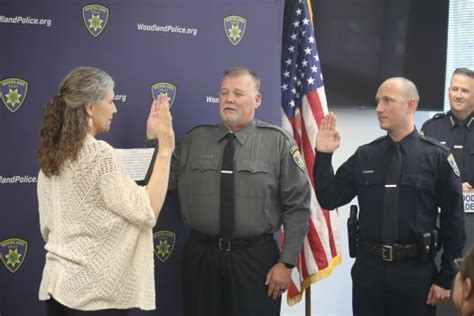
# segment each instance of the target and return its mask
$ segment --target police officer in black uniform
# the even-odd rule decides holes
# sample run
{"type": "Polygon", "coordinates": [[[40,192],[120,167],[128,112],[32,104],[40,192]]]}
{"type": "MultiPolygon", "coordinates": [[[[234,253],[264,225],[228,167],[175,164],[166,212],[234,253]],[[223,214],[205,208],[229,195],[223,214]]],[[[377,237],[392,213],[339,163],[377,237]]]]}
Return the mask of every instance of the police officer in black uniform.
{"type": "Polygon", "coordinates": [[[381,128],[387,131],[387,135],[360,147],[334,174],[331,164],[332,153],[340,146],[340,136],[336,128],[336,119],[333,113],[328,114],[322,122],[316,140],[317,157],[314,172],[317,199],[323,208],[333,209],[348,203],[357,195],[360,209],[356,259],[351,272],[353,283],[353,311],[355,316],[382,316],[393,315],[414,316],[435,315],[435,305],[447,301],[450,296],[450,288],[454,275],[452,264],[454,258],[460,257],[465,241],[464,218],[459,170],[448,150],[436,141],[420,137],[414,125],[413,118],[419,99],[416,87],[410,80],[400,77],[387,79],[380,87],[375,97],[378,120],[381,128]],[[437,247],[437,234],[442,236],[443,253],[441,268],[438,272],[433,259],[437,247]],[[395,181],[388,178],[398,163],[398,176],[395,181]],[[440,235],[435,229],[440,206],[440,235]]]}
{"type": "Polygon", "coordinates": [[[435,116],[424,123],[420,132],[423,135],[435,138],[450,148],[460,169],[463,186],[463,191],[474,190],[474,71],[467,68],[457,68],[453,73],[448,93],[450,104],[450,111],[436,114],[435,116]]]}

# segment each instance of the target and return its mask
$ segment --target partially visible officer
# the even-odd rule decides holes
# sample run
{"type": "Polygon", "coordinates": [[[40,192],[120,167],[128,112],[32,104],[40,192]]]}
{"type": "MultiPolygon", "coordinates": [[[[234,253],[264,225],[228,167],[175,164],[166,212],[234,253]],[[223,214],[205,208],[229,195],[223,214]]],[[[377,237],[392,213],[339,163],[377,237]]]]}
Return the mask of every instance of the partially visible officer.
{"type": "Polygon", "coordinates": [[[339,147],[341,138],[336,128],[336,117],[332,112],[323,119],[316,140],[317,157],[314,172],[317,198],[321,206],[327,209],[333,209],[348,203],[357,195],[360,208],[356,253],[356,259],[351,271],[353,283],[353,311],[355,316],[386,316],[391,315],[416,316],[435,315],[435,305],[449,300],[451,283],[455,274],[452,259],[460,257],[465,241],[464,218],[459,170],[447,149],[436,141],[420,137],[414,125],[413,117],[419,101],[419,97],[416,86],[409,80],[399,76],[385,80],[378,89],[375,99],[377,105],[376,110],[380,126],[388,134],[360,147],[334,174],[331,164],[332,153],[339,147]],[[440,220],[443,249],[441,269],[438,272],[433,258],[436,252],[436,222],[438,215],[437,206],[441,207],[440,220]]]}
{"type": "Polygon", "coordinates": [[[457,68],[453,73],[448,93],[450,104],[450,111],[436,114],[435,116],[424,123],[420,132],[423,135],[435,138],[450,148],[460,169],[462,181],[463,191],[474,189],[474,71],[466,68],[457,68]]]}
{"type": "MultiPolygon", "coordinates": [[[[233,67],[225,71],[219,94],[219,109],[222,121],[219,125],[200,125],[188,132],[177,146],[173,155],[169,188],[178,190],[181,212],[184,221],[192,230],[183,250],[183,305],[184,315],[221,316],[244,315],[271,316],[280,314],[281,294],[289,287],[291,271],[295,264],[308,228],[310,187],[304,164],[292,137],[280,128],[254,119],[256,109],[261,105],[260,82],[259,76],[247,68],[233,67]],[[272,234],[279,230],[283,223],[285,234],[284,244],[281,254],[272,234]],[[230,150],[233,157],[228,160],[230,150]]],[[[152,108],[148,126],[155,126],[156,116],[152,108]]],[[[149,131],[146,135],[155,135],[149,131]]]]}

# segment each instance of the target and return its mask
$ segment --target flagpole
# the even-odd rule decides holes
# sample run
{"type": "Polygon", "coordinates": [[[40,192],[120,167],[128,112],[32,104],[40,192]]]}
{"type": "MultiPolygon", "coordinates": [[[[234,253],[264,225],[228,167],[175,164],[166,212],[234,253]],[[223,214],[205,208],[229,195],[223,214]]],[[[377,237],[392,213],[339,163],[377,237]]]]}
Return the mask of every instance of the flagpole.
{"type": "Polygon", "coordinates": [[[308,286],[305,290],[305,316],[311,316],[311,286],[308,286]]]}

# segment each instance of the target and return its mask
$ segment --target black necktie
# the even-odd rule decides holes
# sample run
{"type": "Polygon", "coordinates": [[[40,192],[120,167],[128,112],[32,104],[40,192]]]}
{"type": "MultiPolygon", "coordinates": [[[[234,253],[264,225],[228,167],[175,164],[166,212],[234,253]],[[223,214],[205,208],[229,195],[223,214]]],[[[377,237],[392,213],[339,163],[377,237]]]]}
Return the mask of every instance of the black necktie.
{"type": "Polygon", "coordinates": [[[387,170],[385,181],[385,187],[381,223],[381,229],[382,241],[386,244],[393,245],[398,239],[398,224],[399,202],[399,185],[401,173],[402,161],[399,143],[393,143],[393,147],[391,149],[391,158],[387,170]]]}
{"type": "Polygon", "coordinates": [[[221,182],[220,205],[220,221],[221,235],[224,240],[232,240],[234,221],[234,177],[233,173],[234,145],[235,134],[230,133],[225,136],[228,141],[224,148],[223,152],[221,172],[221,182]]]}
{"type": "Polygon", "coordinates": [[[463,149],[465,138],[464,130],[465,132],[464,124],[460,123],[458,123],[458,129],[456,132],[456,138],[455,136],[452,152],[455,159],[455,161],[460,171],[461,175],[463,175],[463,149]]]}

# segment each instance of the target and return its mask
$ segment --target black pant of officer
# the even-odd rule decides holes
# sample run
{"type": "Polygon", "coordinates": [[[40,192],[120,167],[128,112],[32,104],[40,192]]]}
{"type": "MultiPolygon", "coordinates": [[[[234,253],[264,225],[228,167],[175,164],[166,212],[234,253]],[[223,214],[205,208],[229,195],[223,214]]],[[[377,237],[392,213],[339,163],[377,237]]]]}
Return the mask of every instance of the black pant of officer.
{"type": "Polygon", "coordinates": [[[437,274],[437,269],[433,260],[426,262],[421,262],[421,260],[416,258],[393,262],[387,262],[377,258],[359,255],[356,260],[352,268],[351,272],[353,283],[353,316],[434,316],[436,310],[434,306],[428,305],[426,303],[429,290],[437,274]]]}
{"type": "Polygon", "coordinates": [[[275,241],[271,238],[260,244],[246,248],[233,250],[228,252],[220,250],[216,247],[201,242],[190,237],[186,242],[183,251],[183,310],[185,316],[276,316],[280,315],[281,297],[276,300],[268,297],[265,282],[266,275],[273,265],[277,263],[279,256],[279,250],[275,241]]]}

